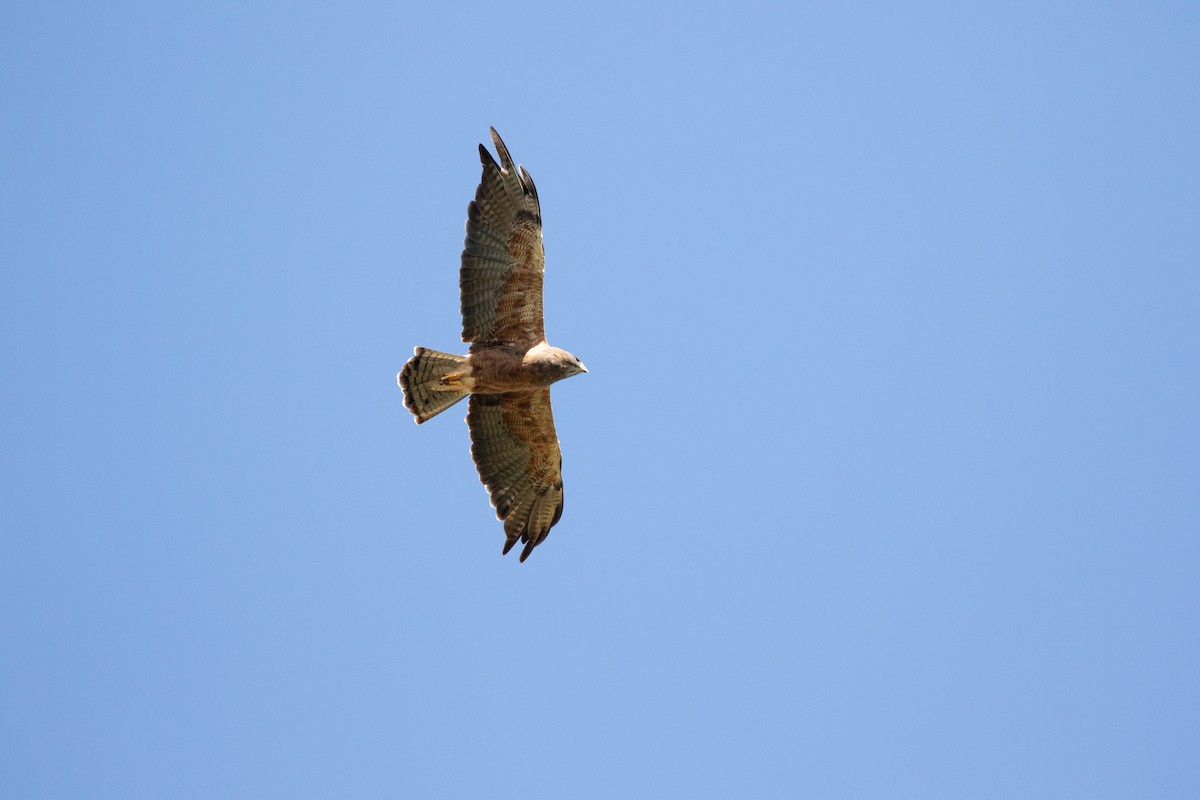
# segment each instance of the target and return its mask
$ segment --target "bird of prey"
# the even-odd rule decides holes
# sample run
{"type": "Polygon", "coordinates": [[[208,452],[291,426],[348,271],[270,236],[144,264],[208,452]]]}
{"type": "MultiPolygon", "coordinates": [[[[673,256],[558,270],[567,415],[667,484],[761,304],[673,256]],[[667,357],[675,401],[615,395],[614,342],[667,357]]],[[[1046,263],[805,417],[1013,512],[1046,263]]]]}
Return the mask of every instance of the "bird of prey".
{"type": "Polygon", "coordinates": [[[460,269],[462,340],[471,344],[467,356],[461,356],[418,347],[397,377],[406,405],[419,425],[469,395],[467,419],[473,459],[505,531],[504,555],[520,540],[525,545],[519,559],[523,562],[560,519],[563,509],[561,454],[551,410],[549,385],[587,370],[577,357],[546,342],[543,318],[543,284],[544,262],[540,206],[534,182],[523,166],[516,166],[502,140],[493,127],[490,134],[500,161],[499,165],[483,144],[479,145],[482,175],[474,200],[470,202],[460,269]]]}

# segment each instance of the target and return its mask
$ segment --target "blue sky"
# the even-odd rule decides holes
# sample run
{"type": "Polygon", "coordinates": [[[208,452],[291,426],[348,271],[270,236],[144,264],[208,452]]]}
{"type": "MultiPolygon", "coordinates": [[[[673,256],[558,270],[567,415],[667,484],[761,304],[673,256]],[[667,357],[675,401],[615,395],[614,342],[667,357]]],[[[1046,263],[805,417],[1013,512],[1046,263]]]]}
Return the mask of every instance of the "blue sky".
{"type": "Polygon", "coordinates": [[[8,798],[459,797],[1183,798],[1200,796],[1200,146],[1200,10],[1187,3],[643,5],[163,4],[10,5],[0,25],[0,326],[4,367],[0,577],[0,794],[8,798]],[[567,493],[564,518],[526,564],[500,556],[503,536],[475,474],[458,409],[416,428],[393,378],[416,345],[459,351],[457,260],[488,126],[494,124],[539,185],[545,223],[547,334],[592,370],[553,389],[567,493]]]}

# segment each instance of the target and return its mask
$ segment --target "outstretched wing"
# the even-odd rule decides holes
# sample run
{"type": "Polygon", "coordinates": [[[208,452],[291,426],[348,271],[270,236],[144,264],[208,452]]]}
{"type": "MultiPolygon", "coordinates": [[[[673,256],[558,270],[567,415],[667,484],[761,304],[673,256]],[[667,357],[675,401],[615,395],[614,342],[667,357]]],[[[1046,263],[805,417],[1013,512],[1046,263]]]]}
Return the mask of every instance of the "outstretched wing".
{"type": "Polygon", "coordinates": [[[491,135],[500,159],[499,166],[484,146],[480,145],[482,176],[475,198],[468,206],[467,234],[461,259],[460,280],[463,341],[474,343],[473,348],[497,344],[536,344],[544,339],[543,306],[543,284],[544,262],[540,208],[534,183],[524,167],[516,167],[502,140],[493,127],[491,135]]]}
{"type": "Polygon", "coordinates": [[[561,454],[551,412],[549,388],[495,395],[471,395],[467,419],[472,443],[471,453],[481,479],[488,490],[498,518],[503,520],[506,538],[503,553],[507,553],[519,538],[525,545],[519,560],[523,562],[560,519],[563,509],[563,487],[561,473],[561,454]]]}

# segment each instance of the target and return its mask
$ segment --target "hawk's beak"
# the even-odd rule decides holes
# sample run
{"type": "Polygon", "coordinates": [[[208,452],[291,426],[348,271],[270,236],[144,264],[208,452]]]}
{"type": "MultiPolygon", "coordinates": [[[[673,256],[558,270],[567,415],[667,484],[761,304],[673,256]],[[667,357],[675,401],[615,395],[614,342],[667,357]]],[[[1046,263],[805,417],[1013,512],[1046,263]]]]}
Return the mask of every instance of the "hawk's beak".
{"type": "Polygon", "coordinates": [[[588,371],[586,367],[580,361],[580,367],[583,373],[588,373],[588,371]]]}

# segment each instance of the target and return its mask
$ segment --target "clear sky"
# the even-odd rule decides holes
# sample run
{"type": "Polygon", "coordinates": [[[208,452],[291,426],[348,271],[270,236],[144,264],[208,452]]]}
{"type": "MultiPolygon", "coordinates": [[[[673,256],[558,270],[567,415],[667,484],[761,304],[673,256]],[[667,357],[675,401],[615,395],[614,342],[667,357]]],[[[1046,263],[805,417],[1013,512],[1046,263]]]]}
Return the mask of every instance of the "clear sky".
{"type": "Polygon", "coordinates": [[[10,3],[0,13],[0,326],[3,348],[0,538],[0,797],[17,798],[467,797],[1200,798],[1200,8],[1190,2],[941,4],[10,3]],[[463,406],[416,428],[394,380],[415,345],[461,351],[457,272],[465,216],[490,124],[537,180],[545,218],[547,334],[592,370],[553,389],[566,486],[565,516],[526,564],[500,556],[503,537],[469,457],[463,406]]]}

